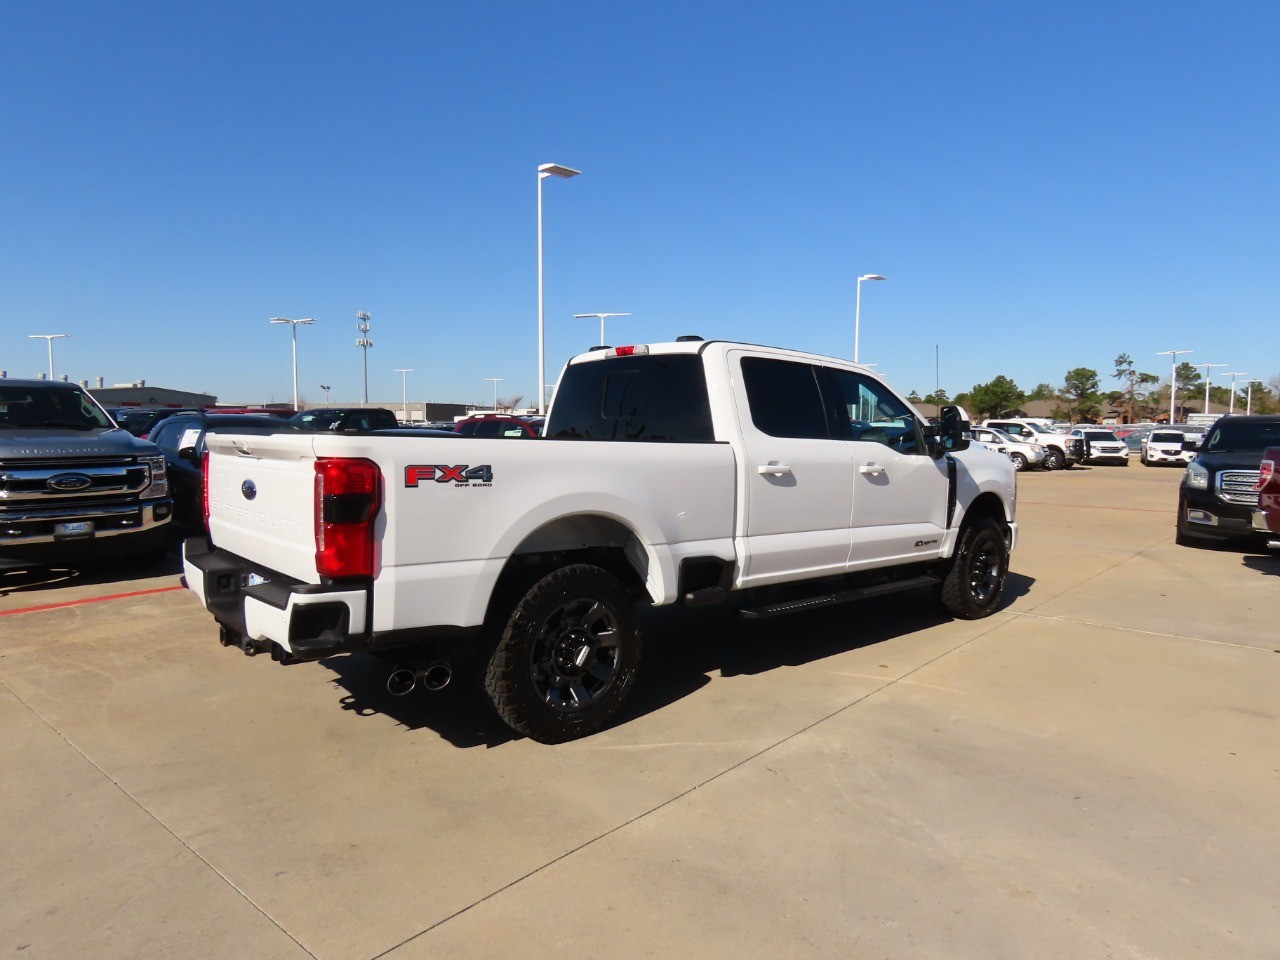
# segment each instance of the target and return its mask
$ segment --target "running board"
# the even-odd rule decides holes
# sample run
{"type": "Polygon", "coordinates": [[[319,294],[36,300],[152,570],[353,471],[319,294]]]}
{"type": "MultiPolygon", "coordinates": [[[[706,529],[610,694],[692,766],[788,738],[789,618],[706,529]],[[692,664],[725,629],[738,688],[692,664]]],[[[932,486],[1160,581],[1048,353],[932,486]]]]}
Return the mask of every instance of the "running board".
{"type": "Polygon", "coordinates": [[[750,619],[760,619],[822,608],[912,589],[936,586],[940,581],[938,577],[931,575],[922,575],[916,577],[857,588],[740,610],[740,616],[750,619]]]}

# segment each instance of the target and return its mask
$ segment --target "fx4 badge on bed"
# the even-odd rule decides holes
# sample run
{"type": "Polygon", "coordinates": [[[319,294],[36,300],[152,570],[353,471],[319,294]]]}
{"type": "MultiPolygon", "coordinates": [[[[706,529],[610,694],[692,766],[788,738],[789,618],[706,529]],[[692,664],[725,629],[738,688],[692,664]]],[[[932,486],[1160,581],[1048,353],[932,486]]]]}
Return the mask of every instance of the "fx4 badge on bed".
{"type": "Polygon", "coordinates": [[[405,487],[417,488],[421,482],[430,481],[437,483],[453,483],[457,485],[488,486],[492,484],[493,472],[491,465],[470,466],[466,465],[451,466],[447,465],[407,465],[405,469],[405,487]]]}

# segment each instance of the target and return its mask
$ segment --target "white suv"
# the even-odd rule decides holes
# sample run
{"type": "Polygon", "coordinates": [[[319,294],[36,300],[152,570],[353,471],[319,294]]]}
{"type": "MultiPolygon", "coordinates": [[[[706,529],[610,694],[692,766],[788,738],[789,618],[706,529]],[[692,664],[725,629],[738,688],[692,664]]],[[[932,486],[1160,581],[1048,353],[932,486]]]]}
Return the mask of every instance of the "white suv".
{"type": "Polygon", "coordinates": [[[1077,427],[1071,431],[1071,435],[1082,438],[1087,443],[1087,455],[1086,462],[1091,463],[1113,462],[1123,466],[1128,466],[1130,450],[1127,444],[1108,429],[1097,427],[1077,427]]]}
{"type": "Polygon", "coordinates": [[[1147,466],[1170,464],[1185,466],[1195,457],[1195,452],[1183,449],[1184,440],[1203,440],[1203,434],[1190,435],[1176,430],[1165,429],[1155,431],[1142,439],[1140,457],[1143,464],[1147,466]]]}
{"type": "Polygon", "coordinates": [[[997,448],[1008,455],[1018,472],[1034,467],[1039,467],[1044,464],[1047,452],[1045,447],[1038,443],[1020,438],[1016,438],[1001,430],[990,427],[974,427],[971,431],[973,439],[997,448]]]}

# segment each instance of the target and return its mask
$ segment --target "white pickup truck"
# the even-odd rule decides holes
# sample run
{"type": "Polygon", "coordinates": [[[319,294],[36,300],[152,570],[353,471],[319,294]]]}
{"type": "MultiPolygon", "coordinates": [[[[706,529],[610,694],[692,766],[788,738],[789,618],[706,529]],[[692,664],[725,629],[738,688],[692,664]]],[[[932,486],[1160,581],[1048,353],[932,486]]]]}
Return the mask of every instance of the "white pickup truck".
{"type": "Polygon", "coordinates": [[[689,337],[673,343],[596,350],[572,359],[562,374],[541,441],[427,437],[392,431],[357,436],[318,434],[210,435],[204,475],[208,535],[184,543],[185,581],[220,623],[222,643],[290,662],[368,651],[393,663],[387,689],[396,694],[447,684],[459,644],[478,644],[486,693],[503,721],[541,742],[562,742],[598,731],[616,715],[632,684],[642,648],[636,601],[659,605],[734,602],[744,616],[763,617],[907,589],[932,587],[952,615],[973,619],[991,614],[1000,599],[1016,537],[1014,469],[1007,456],[968,445],[964,411],[951,407],[935,427],[872,372],[849,362],[785,350],[689,337]]]}

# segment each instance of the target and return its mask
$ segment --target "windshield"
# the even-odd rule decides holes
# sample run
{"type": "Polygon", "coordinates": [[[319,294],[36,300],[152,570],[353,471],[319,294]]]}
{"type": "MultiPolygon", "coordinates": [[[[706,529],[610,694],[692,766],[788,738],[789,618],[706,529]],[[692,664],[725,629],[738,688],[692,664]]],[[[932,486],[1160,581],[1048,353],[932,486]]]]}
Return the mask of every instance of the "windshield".
{"type": "Polygon", "coordinates": [[[1092,442],[1118,442],[1119,438],[1113,433],[1108,431],[1094,430],[1082,431],[1082,435],[1092,442]]]}
{"type": "Polygon", "coordinates": [[[62,428],[80,430],[111,429],[114,425],[88,395],[76,387],[0,385],[0,429],[21,429],[62,428]]]}
{"type": "Polygon", "coordinates": [[[1245,418],[1229,418],[1219,421],[1211,431],[1203,448],[1205,452],[1240,452],[1261,454],[1268,446],[1280,446],[1280,421],[1276,420],[1263,421],[1245,418]]]}
{"type": "Polygon", "coordinates": [[[1164,431],[1153,433],[1150,438],[1150,442],[1163,443],[1182,443],[1184,438],[1184,434],[1177,432],[1164,431]]]}

